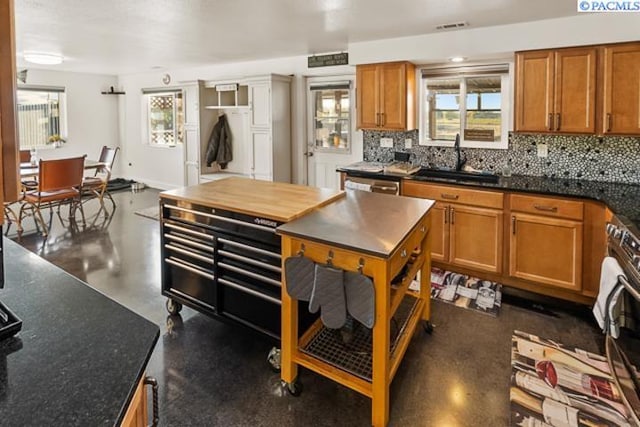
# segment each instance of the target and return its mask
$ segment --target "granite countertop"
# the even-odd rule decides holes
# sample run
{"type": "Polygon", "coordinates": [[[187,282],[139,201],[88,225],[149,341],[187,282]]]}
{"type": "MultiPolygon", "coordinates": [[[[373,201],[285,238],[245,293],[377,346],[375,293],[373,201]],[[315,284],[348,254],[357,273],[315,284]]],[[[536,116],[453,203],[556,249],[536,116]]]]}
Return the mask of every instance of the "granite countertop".
{"type": "Polygon", "coordinates": [[[277,228],[277,234],[289,235],[353,250],[360,253],[365,253],[384,258],[388,258],[412,229],[427,213],[434,203],[428,200],[352,190],[347,190],[345,197],[302,217],[277,228]]]}
{"type": "MultiPolygon", "coordinates": [[[[627,220],[627,224],[635,227],[635,231],[640,233],[640,185],[595,181],[532,176],[514,175],[510,177],[499,176],[499,181],[495,183],[476,182],[409,175],[402,178],[409,180],[447,184],[507,191],[525,192],[537,194],[574,197],[591,199],[605,203],[615,214],[627,220]]],[[[356,171],[343,167],[335,170],[354,176],[379,179],[389,179],[390,175],[383,172],[356,171]]]]}
{"type": "Polygon", "coordinates": [[[76,426],[116,425],[121,422],[138,383],[142,377],[159,335],[158,326],[127,309],[52,264],[5,238],[4,245],[5,289],[0,289],[0,298],[23,322],[22,330],[14,337],[0,341],[0,425],[55,425],[76,426]]]}
{"type": "Polygon", "coordinates": [[[424,177],[410,176],[405,178],[410,180],[439,183],[508,191],[526,192],[546,195],[567,196],[591,199],[605,203],[616,215],[623,216],[635,226],[640,231],[640,185],[624,184],[619,183],[543,177],[514,175],[510,177],[500,177],[498,183],[483,183],[468,181],[463,181],[424,177]]]}

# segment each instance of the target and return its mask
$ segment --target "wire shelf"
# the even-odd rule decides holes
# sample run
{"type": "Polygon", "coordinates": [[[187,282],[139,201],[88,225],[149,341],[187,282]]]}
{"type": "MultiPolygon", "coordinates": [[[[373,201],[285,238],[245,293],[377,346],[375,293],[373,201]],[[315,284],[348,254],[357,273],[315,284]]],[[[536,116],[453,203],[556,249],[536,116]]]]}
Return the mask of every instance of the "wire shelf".
{"type": "MultiPolygon", "coordinates": [[[[342,329],[330,329],[322,326],[304,348],[300,348],[301,352],[314,357],[364,380],[370,382],[372,381],[372,331],[353,319],[349,315],[347,323],[342,329]]],[[[407,323],[412,316],[420,300],[410,295],[405,295],[395,314],[391,319],[390,356],[394,352],[397,345],[406,328],[407,323]]]]}

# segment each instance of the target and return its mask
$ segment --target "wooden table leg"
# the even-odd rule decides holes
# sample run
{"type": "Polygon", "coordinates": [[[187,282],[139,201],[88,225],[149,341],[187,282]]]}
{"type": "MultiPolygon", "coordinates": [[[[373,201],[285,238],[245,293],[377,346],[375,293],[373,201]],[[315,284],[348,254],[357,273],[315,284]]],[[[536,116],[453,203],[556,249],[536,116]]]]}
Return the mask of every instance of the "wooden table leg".
{"type": "Polygon", "coordinates": [[[375,302],[376,313],[373,331],[372,376],[372,425],[378,427],[383,427],[387,425],[389,417],[389,403],[390,363],[390,321],[389,317],[390,307],[390,290],[388,273],[386,264],[375,269],[373,277],[376,291],[375,302]]]}
{"type": "Polygon", "coordinates": [[[282,241],[282,270],[281,309],[281,379],[289,384],[294,382],[297,376],[297,365],[293,361],[293,355],[298,346],[298,303],[290,297],[286,291],[286,282],[284,268],[284,262],[288,257],[293,256],[292,249],[292,243],[290,238],[283,236],[282,241]]]}

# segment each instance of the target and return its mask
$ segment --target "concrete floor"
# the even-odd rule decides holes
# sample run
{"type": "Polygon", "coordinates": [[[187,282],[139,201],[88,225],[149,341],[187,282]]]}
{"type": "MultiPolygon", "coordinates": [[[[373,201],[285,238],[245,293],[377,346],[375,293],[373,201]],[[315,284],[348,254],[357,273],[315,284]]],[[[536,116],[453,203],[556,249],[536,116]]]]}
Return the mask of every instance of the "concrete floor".
{"type": "MultiPolygon", "coordinates": [[[[370,425],[371,402],[368,398],[304,369],[300,373],[304,389],[300,397],[291,397],[279,385],[279,376],[270,370],[266,357],[273,344],[270,340],[237,326],[220,323],[185,307],[179,317],[168,318],[160,291],[159,222],[135,215],[134,211],[158,204],[158,191],[147,189],[139,193],[121,192],[113,194],[118,207],[109,219],[98,218],[90,229],[72,230],[63,226],[54,215],[52,232],[46,242],[29,223],[21,239],[11,229],[9,236],[30,250],[62,268],[127,307],[159,325],[161,336],[148,366],[148,374],[157,378],[160,386],[160,425],[183,426],[365,426],[370,425]]],[[[554,308],[557,316],[551,316],[510,304],[506,295],[500,315],[496,318],[437,302],[433,302],[434,333],[428,336],[421,330],[415,334],[391,387],[390,426],[509,426],[509,394],[511,337],[513,330],[520,330],[590,351],[602,353],[603,338],[583,310],[576,315],[554,308]]],[[[91,200],[87,205],[87,215],[95,218],[96,204],[91,200]]]]}

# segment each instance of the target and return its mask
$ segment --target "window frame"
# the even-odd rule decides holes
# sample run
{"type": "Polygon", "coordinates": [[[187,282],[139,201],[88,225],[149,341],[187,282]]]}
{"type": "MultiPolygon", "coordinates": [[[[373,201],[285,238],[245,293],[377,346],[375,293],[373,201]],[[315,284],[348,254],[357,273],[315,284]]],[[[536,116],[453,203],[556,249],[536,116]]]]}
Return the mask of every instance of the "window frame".
{"type": "Polygon", "coordinates": [[[185,92],[183,88],[158,88],[156,89],[142,89],[142,108],[144,120],[144,125],[142,128],[142,144],[150,147],[163,148],[174,148],[184,144],[185,104],[184,106],[185,92]],[[161,144],[152,142],[152,132],[150,120],[151,118],[151,104],[150,102],[151,96],[165,96],[170,95],[174,96],[173,108],[174,126],[173,133],[175,142],[172,144],[161,144]],[[178,94],[182,99],[182,114],[179,114],[177,102],[178,94]],[[182,116],[182,138],[181,136],[179,120],[182,116]]]}
{"type": "MultiPolygon", "coordinates": [[[[429,69],[421,70],[423,75],[420,79],[419,108],[419,146],[453,147],[456,141],[429,139],[429,133],[426,107],[427,85],[428,80],[447,80],[460,79],[459,105],[460,125],[460,146],[466,148],[497,149],[508,149],[509,133],[513,128],[512,108],[513,104],[513,63],[509,61],[507,72],[473,72],[474,66],[465,67],[456,73],[457,67],[446,69],[443,74],[430,77],[424,75],[429,69]],[[500,76],[501,80],[501,141],[476,141],[464,139],[464,130],[467,118],[467,87],[466,80],[476,77],[500,76]]],[[[487,65],[483,63],[482,67],[487,65]]]]}
{"type": "Polygon", "coordinates": [[[55,93],[58,93],[58,135],[67,142],[68,138],[68,125],[67,120],[68,116],[67,107],[67,96],[66,87],[62,86],[55,86],[33,85],[24,84],[16,86],[16,117],[18,128],[18,143],[20,150],[44,150],[57,148],[57,145],[48,143],[48,138],[43,144],[31,146],[22,146],[22,136],[23,132],[20,132],[21,125],[20,122],[20,113],[18,109],[18,96],[20,91],[55,93]]]}

